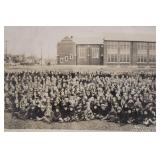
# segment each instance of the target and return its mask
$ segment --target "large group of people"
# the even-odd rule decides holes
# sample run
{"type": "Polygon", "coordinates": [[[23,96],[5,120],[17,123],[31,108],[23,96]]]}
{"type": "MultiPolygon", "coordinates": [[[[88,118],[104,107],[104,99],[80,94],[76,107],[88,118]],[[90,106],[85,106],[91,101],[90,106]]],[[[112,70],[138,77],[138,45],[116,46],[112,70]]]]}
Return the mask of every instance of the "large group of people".
{"type": "Polygon", "coordinates": [[[54,122],[61,122],[84,121],[92,120],[96,119],[123,124],[143,124],[147,126],[156,123],[156,74],[153,72],[137,72],[111,73],[102,71],[92,72],[83,72],[73,71],[69,72],[47,71],[16,71],[14,72],[5,72],[4,75],[5,111],[11,112],[13,117],[25,120],[28,119],[47,122],[49,123],[54,122]]]}

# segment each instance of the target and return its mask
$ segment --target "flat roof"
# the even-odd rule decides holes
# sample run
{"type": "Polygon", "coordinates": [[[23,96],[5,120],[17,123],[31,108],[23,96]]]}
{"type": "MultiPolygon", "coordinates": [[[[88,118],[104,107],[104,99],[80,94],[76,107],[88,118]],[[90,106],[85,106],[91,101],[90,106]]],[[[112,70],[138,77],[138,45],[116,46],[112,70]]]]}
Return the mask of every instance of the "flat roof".
{"type": "Polygon", "coordinates": [[[80,43],[76,43],[76,45],[103,45],[103,43],[82,43],[84,44],[80,43]]]}
{"type": "Polygon", "coordinates": [[[141,40],[105,40],[103,41],[108,41],[121,42],[143,42],[156,43],[155,41],[151,41],[141,40]]]}
{"type": "Polygon", "coordinates": [[[143,42],[156,42],[156,36],[142,35],[133,35],[135,34],[130,35],[124,34],[120,34],[122,35],[109,35],[103,38],[105,39],[102,40],[107,41],[128,41],[143,42]]]}

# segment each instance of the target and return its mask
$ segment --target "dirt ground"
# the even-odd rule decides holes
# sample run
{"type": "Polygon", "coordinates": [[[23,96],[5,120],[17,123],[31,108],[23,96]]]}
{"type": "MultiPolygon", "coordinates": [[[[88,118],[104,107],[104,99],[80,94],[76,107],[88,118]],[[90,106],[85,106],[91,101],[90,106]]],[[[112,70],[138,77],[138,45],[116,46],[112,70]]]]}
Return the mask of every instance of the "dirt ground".
{"type": "Polygon", "coordinates": [[[76,122],[60,123],[54,122],[50,124],[43,122],[39,121],[27,120],[26,121],[18,119],[12,119],[11,114],[12,113],[6,113],[5,111],[4,116],[4,125],[5,131],[25,131],[29,130],[38,131],[78,131],[123,131],[142,132],[154,132],[156,131],[156,127],[155,126],[151,126],[147,127],[143,125],[137,125],[129,124],[121,126],[120,124],[112,123],[113,122],[108,122],[104,120],[103,121],[99,120],[84,121],[76,122]]]}

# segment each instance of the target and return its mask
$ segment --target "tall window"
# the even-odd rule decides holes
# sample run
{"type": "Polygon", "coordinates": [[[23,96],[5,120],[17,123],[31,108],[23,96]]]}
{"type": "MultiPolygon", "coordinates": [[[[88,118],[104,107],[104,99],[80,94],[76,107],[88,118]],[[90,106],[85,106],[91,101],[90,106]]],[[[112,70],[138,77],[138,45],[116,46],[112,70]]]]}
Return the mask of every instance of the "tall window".
{"type": "Polygon", "coordinates": [[[85,47],[80,47],[78,48],[79,58],[85,58],[87,54],[87,48],[85,47]]]}
{"type": "Polygon", "coordinates": [[[60,63],[63,63],[63,58],[60,58],[60,63]]]}
{"type": "Polygon", "coordinates": [[[147,61],[147,53],[148,47],[147,43],[143,42],[137,42],[137,63],[146,63],[147,61]]]}
{"type": "Polygon", "coordinates": [[[119,58],[120,63],[129,63],[130,61],[130,42],[119,42],[120,53],[119,58]]]}
{"type": "Polygon", "coordinates": [[[72,60],[73,59],[73,55],[71,54],[70,53],[69,59],[72,60]]]}
{"type": "Polygon", "coordinates": [[[68,56],[65,56],[65,61],[68,61],[68,56]]]}
{"type": "Polygon", "coordinates": [[[156,61],[156,56],[154,55],[149,55],[149,62],[151,63],[155,63],[156,61]]]}
{"type": "Polygon", "coordinates": [[[107,62],[110,63],[114,63],[118,62],[118,42],[107,42],[107,62]]]}
{"type": "Polygon", "coordinates": [[[99,58],[99,48],[97,47],[93,47],[92,49],[91,47],[92,58],[99,58]]]}
{"type": "Polygon", "coordinates": [[[151,63],[155,63],[156,61],[156,48],[155,43],[149,43],[149,62],[151,63]]]}

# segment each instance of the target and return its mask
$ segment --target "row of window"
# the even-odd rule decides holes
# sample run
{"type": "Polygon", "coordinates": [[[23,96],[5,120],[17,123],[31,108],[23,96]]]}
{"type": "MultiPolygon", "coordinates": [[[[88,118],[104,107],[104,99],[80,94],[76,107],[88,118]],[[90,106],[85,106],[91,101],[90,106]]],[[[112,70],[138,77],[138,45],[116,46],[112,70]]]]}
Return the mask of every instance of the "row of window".
{"type": "MultiPolygon", "coordinates": [[[[107,49],[107,52],[105,53],[112,54],[118,54],[118,50],[116,49],[107,49]]],[[[130,50],[127,49],[127,50],[122,49],[122,51],[121,49],[119,53],[122,54],[130,54],[130,50]]]]}
{"type": "MultiPolygon", "coordinates": [[[[147,56],[145,55],[138,55],[137,59],[137,63],[146,63],[147,61],[147,56]]],[[[153,63],[151,62],[155,63],[156,61],[156,56],[154,55],[149,55],[149,62],[150,62],[153,63]]]]}
{"type": "MultiPolygon", "coordinates": [[[[118,50],[116,49],[107,49],[106,55],[107,54],[118,54],[118,50]]],[[[138,50],[137,53],[137,55],[147,55],[148,51],[146,50],[138,50]]],[[[126,50],[122,49],[119,51],[119,54],[130,54],[130,50],[126,50]]],[[[149,55],[155,55],[155,51],[153,50],[149,50],[149,55]]]]}
{"type": "Polygon", "coordinates": [[[68,62],[68,61],[73,59],[73,55],[68,55],[70,56],[65,56],[64,58],[60,58],[60,63],[68,62]]]}
{"type": "MultiPolygon", "coordinates": [[[[130,47],[130,42],[107,42],[107,49],[118,49],[118,48],[126,50],[124,49],[130,49],[131,45],[130,47]]],[[[138,47],[135,47],[139,50],[149,50],[147,49],[151,50],[155,50],[156,46],[155,43],[149,43],[149,46],[148,43],[144,42],[137,42],[136,46],[138,47]]]]}
{"type": "MultiPolygon", "coordinates": [[[[120,62],[121,63],[129,63],[130,61],[130,55],[128,54],[121,54],[119,57],[119,62],[118,59],[118,55],[116,54],[108,54],[107,57],[107,62],[112,63],[120,62]]],[[[147,56],[144,54],[139,54],[141,55],[137,55],[137,63],[146,63],[147,61],[147,56]]],[[[71,54],[68,58],[68,56],[63,57],[65,58],[60,58],[60,63],[68,62],[69,58],[71,61],[73,58],[73,57],[71,54]]],[[[149,55],[149,62],[154,62],[152,63],[156,62],[156,56],[154,55],[149,55]]]]}
{"type": "MultiPolygon", "coordinates": [[[[121,46],[120,53],[121,54],[130,54],[130,43],[128,42],[119,42],[120,46],[121,46]]],[[[147,56],[147,51],[146,46],[147,48],[147,43],[137,43],[138,50],[137,53],[139,55],[144,55],[146,54],[147,56]]],[[[117,42],[110,42],[110,47],[107,48],[107,53],[112,54],[113,54],[113,58],[114,56],[114,55],[118,54],[118,49],[115,47],[112,46],[116,46],[117,42]]],[[[85,57],[90,56],[88,52],[86,47],[81,47],[79,48],[78,49],[78,54],[79,58],[87,58],[85,57]]],[[[95,48],[91,48],[91,54],[92,58],[99,58],[100,52],[98,47],[93,47],[95,48]]],[[[154,51],[152,48],[149,52],[154,55],[154,51]]],[[[155,44],[150,44],[152,47],[153,49],[155,46],[155,44]]],[[[127,62],[129,61],[127,60],[126,60],[127,62]]]]}
{"type": "MultiPolygon", "coordinates": [[[[110,63],[118,62],[118,55],[116,54],[108,54],[107,57],[107,61],[110,63]]],[[[128,54],[123,54],[119,56],[119,62],[128,63],[130,62],[130,55],[128,54]]]]}
{"type": "MultiPolygon", "coordinates": [[[[78,48],[78,54],[79,58],[87,58],[85,57],[90,55],[89,54],[88,51],[86,47],[82,47],[78,48]],[[87,55],[87,54],[88,54],[89,55],[87,55]]],[[[92,58],[99,58],[99,56],[100,52],[98,47],[95,47],[91,48],[91,54],[92,58]]]]}
{"type": "Polygon", "coordinates": [[[140,50],[149,50],[147,49],[151,50],[155,50],[156,48],[156,44],[154,43],[150,43],[148,44],[144,42],[140,42],[142,43],[137,43],[137,49],[140,50]]]}
{"type": "Polygon", "coordinates": [[[137,49],[140,50],[147,50],[148,48],[148,44],[144,42],[137,42],[137,49]]]}
{"type": "MultiPolygon", "coordinates": [[[[117,54],[108,54],[107,57],[107,62],[112,63],[120,62],[121,63],[128,63],[132,60],[130,60],[130,55],[128,54],[123,54],[119,55],[119,58],[117,54]]],[[[146,63],[147,61],[147,56],[143,54],[139,54],[141,55],[137,55],[137,63],[146,63]]],[[[156,56],[154,55],[149,55],[149,62],[154,62],[152,63],[156,62],[156,56]]]]}
{"type": "Polygon", "coordinates": [[[126,50],[124,49],[130,49],[130,42],[107,42],[107,49],[118,49],[118,48],[126,50]]]}

